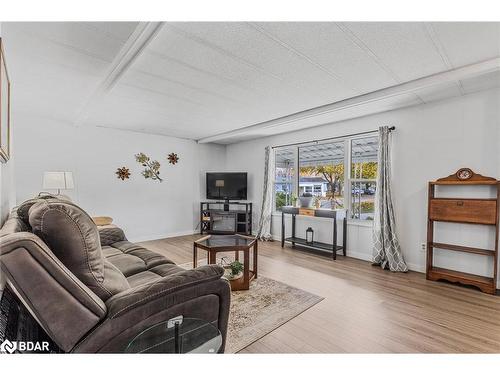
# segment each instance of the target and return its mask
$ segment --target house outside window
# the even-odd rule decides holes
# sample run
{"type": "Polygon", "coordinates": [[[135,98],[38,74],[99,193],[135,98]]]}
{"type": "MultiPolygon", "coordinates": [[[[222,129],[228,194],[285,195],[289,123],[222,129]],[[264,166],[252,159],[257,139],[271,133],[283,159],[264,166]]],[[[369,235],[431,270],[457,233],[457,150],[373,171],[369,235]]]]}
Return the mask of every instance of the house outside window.
{"type": "Polygon", "coordinates": [[[305,193],[311,194],[319,199],[320,207],[326,209],[348,209],[351,220],[373,220],[374,212],[374,200],[376,188],[378,144],[378,137],[374,134],[354,137],[348,137],[334,141],[318,142],[275,149],[276,166],[275,171],[275,210],[279,212],[282,206],[292,204],[291,196],[300,196],[305,193]]]}
{"type": "Polygon", "coordinates": [[[337,141],[335,142],[299,146],[298,150],[299,168],[300,173],[299,178],[299,196],[302,192],[301,188],[304,187],[303,191],[312,194],[319,199],[321,208],[344,208],[344,199],[343,195],[344,185],[345,141],[337,141]],[[319,189],[314,189],[312,188],[319,185],[319,189]]]}

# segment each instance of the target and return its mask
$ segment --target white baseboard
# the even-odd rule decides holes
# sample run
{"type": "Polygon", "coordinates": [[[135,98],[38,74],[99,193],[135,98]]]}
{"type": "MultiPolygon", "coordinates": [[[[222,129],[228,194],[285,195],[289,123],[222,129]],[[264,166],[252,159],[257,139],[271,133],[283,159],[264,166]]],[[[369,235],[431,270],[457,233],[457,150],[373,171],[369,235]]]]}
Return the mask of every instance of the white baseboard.
{"type": "MultiPolygon", "coordinates": [[[[347,249],[347,256],[350,257],[370,262],[372,261],[372,255],[369,253],[359,251],[355,251],[347,249]]],[[[425,273],[425,266],[423,265],[419,265],[411,263],[407,263],[408,268],[413,271],[424,273],[425,273]]],[[[277,241],[281,241],[281,237],[278,235],[273,235],[273,239],[277,241]]]]}

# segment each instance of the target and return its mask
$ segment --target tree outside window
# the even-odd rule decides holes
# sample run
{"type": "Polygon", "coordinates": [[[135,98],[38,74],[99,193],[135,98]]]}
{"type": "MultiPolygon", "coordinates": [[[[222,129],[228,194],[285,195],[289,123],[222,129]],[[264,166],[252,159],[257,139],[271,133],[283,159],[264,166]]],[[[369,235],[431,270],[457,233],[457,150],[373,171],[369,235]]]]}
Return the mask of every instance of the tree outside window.
{"type": "Polygon", "coordinates": [[[275,206],[278,211],[285,205],[292,205],[292,196],[299,196],[305,193],[313,194],[319,202],[320,208],[329,209],[335,209],[344,208],[349,210],[351,219],[373,220],[377,172],[378,136],[365,136],[363,137],[353,137],[327,142],[301,145],[275,149],[276,164],[275,173],[275,206]],[[296,166],[298,166],[298,177],[296,173],[296,166]]]}

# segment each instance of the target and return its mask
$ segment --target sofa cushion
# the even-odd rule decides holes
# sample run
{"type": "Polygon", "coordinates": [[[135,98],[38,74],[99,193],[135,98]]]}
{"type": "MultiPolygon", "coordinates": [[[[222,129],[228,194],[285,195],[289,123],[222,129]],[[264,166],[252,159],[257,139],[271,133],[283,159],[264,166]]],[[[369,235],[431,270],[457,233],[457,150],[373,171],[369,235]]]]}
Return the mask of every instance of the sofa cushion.
{"type": "Polygon", "coordinates": [[[95,224],[86,212],[71,202],[60,200],[46,199],[35,203],[29,210],[29,222],[34,233],[41,238],[64,265],[78,278],[104,301],[113,295],[125,290],[130,287],[125,277],[113,264],[106,262],[101,249],[99,233],[95,224]]]}
{"type": "Polygon", "coordinates": [[[103,247],[103,253],[107,260],[117,267],[127,278],[138,273],[143,272],[160,265],[167,264],[174,264],[172,261],[161,255],[136,244],[126,241],[119,241],[103,247]]]}
{"type": "Polygon", "coordinates": [[[26,223],[18,217],[18,215],[16,211],[12,211],[9,216],[0,230],[0,237],[13,233],[29,231],[30,229],[26,223]]]}
{"type": "Polygon", "coordinates": [[[29,221],[29,209],[35,204],[41,201],[44,201],[48,199],[57,200],[57,197],[53,195],[47,194],[45,195],[40,195],[34,198],[25,201],[20,205],[16,208],[13,209],[16,211],[19,218],[21,220],[29,227],[30,226],[29,221]]]}
{"type": "Polygon", "coordinates": [[[131,287],[133,287],[156,281],[163,277],[170,276],[186,270],[174,264],[162,264],[145,271],[140,272],[126,278],[131,287]]]}

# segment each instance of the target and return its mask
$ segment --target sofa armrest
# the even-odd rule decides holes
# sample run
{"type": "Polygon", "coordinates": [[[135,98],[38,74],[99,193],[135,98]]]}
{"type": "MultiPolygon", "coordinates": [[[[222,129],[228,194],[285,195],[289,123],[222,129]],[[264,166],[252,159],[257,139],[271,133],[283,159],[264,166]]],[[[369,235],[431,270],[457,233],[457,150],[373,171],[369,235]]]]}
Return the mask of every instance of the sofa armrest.
{"type": "Polygon", "coordinates": [[[18,296],[57,345],[65,351],[70,351],[77,342],[105,317],[107,311],[104,302],[75,276],[59,261],[48,247],[34,234],[26,232],[20,232],[7,235],[0,238],[0,264],[2,274],[18,296]]]}
{"type": "Polygon", "coordinates": [[[122,352],[130,341],[138,334],[153,325],[180,315],[187,317],[205,320],[217,325],[223,336],[223,351],[227,332],[230,302],[230,286],[228,281],[222,278],[223,270],[220,266],[209,265],[190,270],[186,270],[150,283],[136,287],[113,296],[106,301],[108,316],[99,326],[75,347],[74,352],[86,353],[91,352],[122,352]]]}
{"type": "Polygon", "coordinates": [[[108,225],[104,226],[97,226],[99,234],[101,246],[108,246],[116,242],[126,241],[127,239],[122,229],[114,225],[108,225]]]}
{"type": "Polygon", "coordinates": [[[161,298],[166,295],[204,283],[220,279],[223,275],[224,271],[222,267],[215,265],[208,265],[180,272],[171,276],[164,277],[157,281],[139,286],[117,294],[109,299],[106,303],[108,310],[108,319],[116,318],[139,305],[146,304],[151,300],[161,298]]]}

